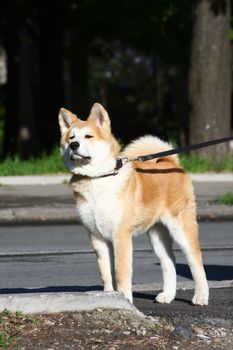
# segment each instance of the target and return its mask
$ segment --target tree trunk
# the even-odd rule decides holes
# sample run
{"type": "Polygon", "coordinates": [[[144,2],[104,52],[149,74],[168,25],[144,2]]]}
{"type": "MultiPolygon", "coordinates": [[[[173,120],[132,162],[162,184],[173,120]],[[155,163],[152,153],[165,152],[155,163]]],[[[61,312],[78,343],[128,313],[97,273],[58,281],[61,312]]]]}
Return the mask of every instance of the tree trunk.
{"type": "Polygon", "coordinates": [[[19,84],[18,93],[19,97],[18,108],[18,117],[19,121],[18,128],[18,142],[17,149],[19,153],[23,158],[27,158],[37,153],[38,142],[35,133],[35,113],[36,109],[35,104],[35,92],[37,87],[36,70],[37,65],[35,51],[35,47],[33,42],[26,31],[22,31],[21,36],[20,44],[19,65],[19,84]]]}
{"type": "Polygon", "coordinates": [[[6,96],[6,112],[4,128],[3,153],[3,157],[5,157],[9,154],[13,155],[16,153],[17,145],[18,121],[18,89],[19,61],[19,42],[18,33],[9,32],[6,43],[7,65],[7,73],[6,96]]]}
{"type": "Polygon", "coordinates": [[[39,51],[39,91],[36,128],[40,150],[44,150],[50,152],[56,144],[58,144],[60,135],[57,124],[58,113],[60,107],[64,106],[63,79],[63,34],[62,25],[60,22],[60,8],[53,5],[48,6],[45,12],[43,5],[40,9],[39,14],[39,43],[38,47],[39,51]]]}
{"type": "MultiPolygon", "coordinates": [[[[190,143],[195,143],[231,135],[231,125],[230,121],[231,117],[231,60],[229,34],[230,12],[230,0],[198,0],[196,7],[191,54],[191,60],[189,82],[190,120],[190,143]]],[[[220,157],[227,154],[229,150],[229,144],[225,143],[217,146],[202,149],[197,153],[220,157]]]]}

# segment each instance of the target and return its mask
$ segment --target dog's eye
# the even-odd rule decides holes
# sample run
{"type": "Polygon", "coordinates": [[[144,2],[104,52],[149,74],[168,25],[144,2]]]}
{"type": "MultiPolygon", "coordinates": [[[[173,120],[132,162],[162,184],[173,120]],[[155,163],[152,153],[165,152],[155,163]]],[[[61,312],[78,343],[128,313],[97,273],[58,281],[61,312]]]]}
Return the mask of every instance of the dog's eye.
{"type": "Polygon", "coordinates": [[[69,139],[71,140],[75,138],[74,134],[73,136],[70,136],[69,139]]]}
{"type": "Polygon", "coordinates": [[[93,138],[93,136],[88,134],[84,136],[86,137],[85,138],[89,139],[92,138],[93,138]]]}

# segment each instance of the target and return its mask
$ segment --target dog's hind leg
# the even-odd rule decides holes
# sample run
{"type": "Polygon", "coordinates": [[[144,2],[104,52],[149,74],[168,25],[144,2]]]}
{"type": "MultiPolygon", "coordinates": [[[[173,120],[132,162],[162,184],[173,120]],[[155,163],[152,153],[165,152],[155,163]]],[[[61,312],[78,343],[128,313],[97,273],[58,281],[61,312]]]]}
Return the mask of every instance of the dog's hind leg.
{"type": "Polygon", "coordinates": [[[182,211],[175,217],[171,217],[164,218],[164,222],[168,228],[172,237],[182,249],[187,259],[194,281],[195,285],[195,289],[194,296],[192,300],[192,304],[203,305],[208,305],[209,290],[205,272],[204,270],[198,234],[198,225],[196,221],[195,216],[191,209],[187,209],[182,211]]]}
{"type": "Polygon", "coordinates": [[[148,232],[155,254],[159,257],[161,265],[163,276],[163,292],[159,293],[157,297],[156,296],[156,301],[160,303],[169,303],[175,298],[176,292],[176,278],[175,259],[174,255],[172,251],[172,241],[166,228],[161,224],[155,224],[148,232]]]}
{"type": "Polygon", "coordinates": [[[111,244],[107,241],[103,239],[101,239],[92,234],[90,234],[90,238],[92,246],[97,256],[97,260],[100,274],[104,287],[104,291],[113,291],[113,283],[114,283],[112,275],[112,271],[114,271],[113,262],[114,262],[113,251],[111,244]]]}

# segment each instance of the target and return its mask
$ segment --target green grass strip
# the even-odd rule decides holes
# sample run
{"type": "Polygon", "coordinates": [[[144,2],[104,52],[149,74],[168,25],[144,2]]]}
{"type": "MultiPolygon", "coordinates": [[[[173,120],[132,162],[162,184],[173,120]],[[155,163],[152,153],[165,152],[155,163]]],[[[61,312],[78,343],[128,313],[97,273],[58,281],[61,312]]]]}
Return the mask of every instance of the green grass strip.
{"type": "Polygon", "coordinates": [[[217,198],[215,202],[219,204],[229,205],[233,205],[233,194],[232,192],[228,192],[223,195],[217,198]]]}
{"type": "Polygon", "coordinates": [[[2,331],[0,331],[0,347],[1,349],[5,349],[9,347],[11,343],[11,341],[10,336],[6,333],[8,332],[2,331]]]}
{"type": "Polygon", "coordinates": [[[194,154],[190,155],[182,154],[184,155],[180,155],[180,160],[181,164],[186,171],[189,172],[197,173],[210,172],[233,172],[233,155],[226,157],[216,159],[212,157],[198,156],[194,154]]]}
{"type": "Polygon", "coordinates": [[[41,154],[39,157],[31,158],[27,160],[23,160],[17,155],[13,157],[8,157],[1,162],[0,167],[0,176],[19,175],[31,175],[50,174],[63,173],[67,172],[65,167],[60,153],[59,148],[55,148],[53,152],[49,155],[45,153],[41,154]]]}

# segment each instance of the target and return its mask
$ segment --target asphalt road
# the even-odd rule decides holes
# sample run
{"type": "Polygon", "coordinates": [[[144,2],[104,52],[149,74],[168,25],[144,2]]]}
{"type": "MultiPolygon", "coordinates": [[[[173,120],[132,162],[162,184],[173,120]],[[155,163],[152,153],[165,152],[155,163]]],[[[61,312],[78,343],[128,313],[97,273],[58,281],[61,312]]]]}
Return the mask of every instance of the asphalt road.
{"type": "Polygon", "coordinates": [[[159,304],[154,302],[154,291],[142,291],[134,293],[134,305],[145,314],[154,317],[162,317],[168,319],[176,324],[190,325],[191,324],[201,327],[207,325],[215,326],[232,329],[233,323],[233,287],[227,288],[214,288],[210,289],[210,297],[208,306],[193,306],[190,301],[193,295],[193,290],[178,290],[177,292],[176,299],[170,304],[159,304]]]}
{"type": "MultiPolygon", "coordinates": [[[[22,288],[30,288],[47,290],[87,290],[101,288],[95,254],[93,254],[85,231],[80,225],[50,225],[46,226],[0,226],[0,292],[9,291],[15,291],[22,288]]],[[[212,281],[233,280],[233,222],[228,222],[200,223],[200,236],[203,249],[203,256],[208,279],[212,281]]],[[[151,250],[147,236],[143,235],[134,239],[134,274],[133,283],[137,285],[155,283],[157,288],[161,287],[162,281],[161,271],[158,260],[151,250]]],[[[191,281],[191,276],[183,254],[175,247],[178,279],[180,283],[191,281]]],[[[135,289],[140,290],[140,286],[135,289]]]]}
{"type": "MultiPolygon", "coordinates": [[[[52,225],[28,226],[0,226],[0,293],[40,292],[83,291],[101,289],[95,254],[93,254],[85,231],[80,225],[52,225]]],[[[154,299],[162,284],[161,270],[157,259],[150,249],[149,241],[145,235],[134,239],[134,303],[136,307],[148,315],[159,316],[172,320],[175,324],[213,325],[232,328],[233,322],[233,222],[215,222],[209,223],[205,222],[200,224],[200,236],[203,249],[203,254],[208,280],[216,287],[216,283],[220,283],[223,287],[228,282],[228,288],[211,288],[209,305],[205,307],[193,306],[190,302],[194,293],[192,289],[178,289],[175,301],[168,305],[154,303],[154,299]]],[[[183,288],[187,282],[191,283],[191,276],[182,253],[175,246],[175,253],[177,261],[178,284],[183,288]]]]}

